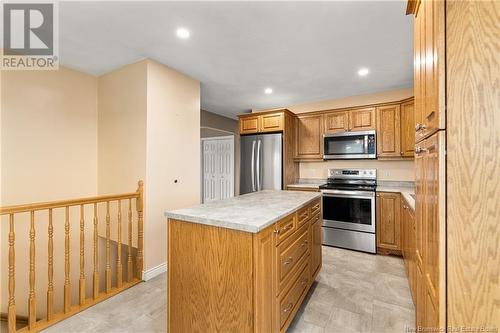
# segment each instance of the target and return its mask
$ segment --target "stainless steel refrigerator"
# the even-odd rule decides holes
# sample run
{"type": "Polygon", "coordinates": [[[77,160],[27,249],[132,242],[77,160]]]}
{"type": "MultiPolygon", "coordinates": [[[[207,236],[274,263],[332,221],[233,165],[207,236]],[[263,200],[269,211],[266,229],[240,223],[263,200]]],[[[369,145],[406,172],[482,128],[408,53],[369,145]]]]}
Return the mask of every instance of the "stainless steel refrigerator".
{"type": "Polygon", "coordinates": [[[259,135],[241,136],[241,142],[240,149],[241,153],[240,166],[240,194],[244,194],[261,190],[266,190],[270,189],[277,190],[282,190],[282,170],[283,166],[282,157],[282,134],[263,134],[259,135]]]}

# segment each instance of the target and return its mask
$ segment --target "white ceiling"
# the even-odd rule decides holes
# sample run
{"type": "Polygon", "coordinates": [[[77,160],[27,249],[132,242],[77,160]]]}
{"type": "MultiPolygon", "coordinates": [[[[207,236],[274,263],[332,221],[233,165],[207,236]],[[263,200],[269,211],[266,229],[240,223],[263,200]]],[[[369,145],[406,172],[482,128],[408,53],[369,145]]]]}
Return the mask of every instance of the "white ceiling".
{"type": "Polygon", "coordinates": [[[406,1],[284,2],[135,2],[60,2],[60,57],[62,65],[99,75],[146,57],[154,59],[201,81],[202,109],[232,117],[253,108],[276,107],[312,101],[357,95],[412,86],[412,19],[404,15],[406,1]],[[177,39],[175,32],[178,27],[188,28],[192,34],[188,40],[177,39]],[[367,77],[358,77],[357,70],[361,67],[368,67],[371,72],[367,77]],[[275,92],[270,95],[264,94],[265,87],[272,87],[275,92]]]}

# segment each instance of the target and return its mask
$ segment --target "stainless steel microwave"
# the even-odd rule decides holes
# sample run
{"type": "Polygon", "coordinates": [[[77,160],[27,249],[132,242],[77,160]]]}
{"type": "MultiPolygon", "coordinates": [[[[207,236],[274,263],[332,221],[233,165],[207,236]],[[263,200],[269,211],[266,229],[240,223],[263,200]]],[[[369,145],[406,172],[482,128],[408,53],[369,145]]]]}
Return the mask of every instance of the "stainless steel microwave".
{"type": "Polygon", "coordinates": [[[324,134],[324,159],[376,159],[376,134],[375,130],[370,130],[368,131],[364,131],[346,132],[330,134],[324,134]]]}

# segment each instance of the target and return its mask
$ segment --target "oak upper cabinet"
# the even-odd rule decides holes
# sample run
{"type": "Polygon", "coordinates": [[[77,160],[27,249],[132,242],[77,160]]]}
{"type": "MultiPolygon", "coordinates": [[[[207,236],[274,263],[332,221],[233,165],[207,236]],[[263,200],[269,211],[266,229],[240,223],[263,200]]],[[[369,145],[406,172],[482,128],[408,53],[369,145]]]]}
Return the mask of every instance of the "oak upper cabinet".
{"type": "Polygon", "coordinates": [[[284,127],[284,115],[283,111],[278,113],[265,114],[259,117],[261,117],[261,123],[260,132],[273,132],[282,131],[284,127]]]}
{"type": "Polygon", "coordinates": [[[285,112],[266,112],[261,114],[256,114],[244,115],[240,116],[240,135],[251,134],[271,132],[279,132],[284,130],[285,122],[285,112]]]}
{"type": "Polygon", "coordinates": [[[241,116],[239,121],[240,125],[240,134],[249,134],[258,133],[260,129],[260,117],[258,116],[241,116]]]}
{"type": "Polygon", "coordinates": [[[371,107],[367,108],[354,109],[349,111],[349,131],[360,131],[371,130],[375,129],[376,125],[375,118],[376,117],[375,112],[375,107],[371,107]]]}
{"type": "Polygon", "coordinates": [[[414,108],[414,101],[415,100],[411,99],[402,103],[400,107],[401,137],[401,149],[402,157],[414,157],[415,137],[414,133],[415,131],[414,121],[415,117],[414,108]]]}
{"type": "Polygon", "coordinates": [[[386,251],[400,254],[401,249],[401,229],[400,231],[401,218],[400,214],[401,212],[400,193],[382,192],[377,192],[376,199],[376,226],[377,230],[376,234],[377,242],[377,250],[381,250],[382,253],[386,251]]]}
{"type": "Polygon", "coordinates": [[[313,115],[297,115],[296,124],[296,153],[295,155],[296,159],[323,159],[322,146],[322,114],[315,114],[313,115]]]}
{"type": "Polygon", "coordinates": [[[400,136],[401,132],[400,105],[398,104],[377,107],[376,111],[377,115],[376,117],[377,121],[377,156],[383,158],[389,158],[400,157],[402,156],[401,147],[401,141],[400,136]]]}
{"type": "Polygon", "coordinates": [[[425,1],[416,1],[414,13],[415,17],[414,24],[414,76],[415,98],[415,139],[417,143],[440,129],[445,129],[445,25],[445,2],[437,0],[427,0],[425,1]]]}
{"type": "Polygon", "coordinates": [[[345,110],[344,111],[340,111],[328,112],[324,114],[324,132],[329,133],[344,132],[349,130],[349,111],[345,110]]]}

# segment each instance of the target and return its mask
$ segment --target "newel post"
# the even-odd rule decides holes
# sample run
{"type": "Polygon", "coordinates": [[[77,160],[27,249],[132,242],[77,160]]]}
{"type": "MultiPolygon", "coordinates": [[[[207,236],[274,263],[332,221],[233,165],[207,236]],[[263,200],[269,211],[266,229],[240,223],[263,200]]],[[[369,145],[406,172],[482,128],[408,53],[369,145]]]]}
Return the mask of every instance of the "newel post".
{"type": "Polygon", "coordinates": [[[138,190],[137,188],[138,197],[136,203],[136,208],[138,219],[138,239],[137,262],[137,275],[138,279],[142,279],[143,264],[144,260],[143,247],[143,214],[144,192],[144,185],[142,179],[138,183],[138,190]]]}

